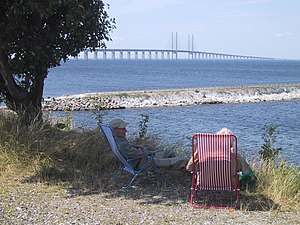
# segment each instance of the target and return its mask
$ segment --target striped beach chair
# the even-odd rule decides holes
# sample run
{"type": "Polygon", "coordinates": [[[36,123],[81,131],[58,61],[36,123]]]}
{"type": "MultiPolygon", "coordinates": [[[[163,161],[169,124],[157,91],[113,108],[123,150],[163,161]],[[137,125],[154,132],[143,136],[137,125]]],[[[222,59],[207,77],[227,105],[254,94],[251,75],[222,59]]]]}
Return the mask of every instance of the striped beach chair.
{"type": "Polygon", "coordinates": [[[238,175],[237,143],[237,139],[235,135],[231,134],[213,134],[197,133],[192,136],[192,155],[193,159],[192,172],[192,182],[190,202],[194,208],[240,208],[240,197],[238,175]]]}

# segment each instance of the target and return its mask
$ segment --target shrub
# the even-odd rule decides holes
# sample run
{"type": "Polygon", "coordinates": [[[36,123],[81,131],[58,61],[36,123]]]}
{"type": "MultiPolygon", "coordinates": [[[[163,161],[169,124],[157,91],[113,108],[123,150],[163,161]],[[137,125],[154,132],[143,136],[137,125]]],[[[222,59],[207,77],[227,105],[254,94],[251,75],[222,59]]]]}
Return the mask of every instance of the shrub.
{"type": "Polygon", "coordinates": [[[147,135],[148,129],[149,116],[144,114],[141,114],[142,118],[140,122],[139,123],[139,137],[137,137],[141,140],[145,139],[146,135],[147,135]]]}
{"type": "Polygon", "coordinates": [[[270,124],[266,124],[268,125],[265,125],[264,130],[265,131],[263,137],[264,142],[259,153],[261,159],[265,161],[274,161],[278,155],[282,148],[278,147],[275,146],[276,140],[276,134],[277,134],[276,130],[278,127],[278,126],[270,124]]]}

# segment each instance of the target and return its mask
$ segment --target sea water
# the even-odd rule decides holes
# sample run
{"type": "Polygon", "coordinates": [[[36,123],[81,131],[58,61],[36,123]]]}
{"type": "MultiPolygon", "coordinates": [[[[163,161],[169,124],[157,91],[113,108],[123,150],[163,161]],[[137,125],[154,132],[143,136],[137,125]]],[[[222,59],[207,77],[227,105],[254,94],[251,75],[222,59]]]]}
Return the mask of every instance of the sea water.
{"type": "Polygon", "coordinates": [[[108,91],[121,91],[161,89],[189,88],[200,87],[213,87],[236,86],[263,85],[293,83],[300,83],[300,61],[276,60],[174,60],[70,60],[66,63],[64,63],[60,66],[49,70],[49,74],[45,82],[44,97],[52,97],[70,94],[89,93],[108,91]]]}
{"type": "MultiPolygon", "coordinates": [[[[289,61],[269,60],[265,61],[253,60],[242,61],[238,60],[71,60],[59,67],[51,69],[45,82],[44,97],[52,97],[65,95],[109,91],[164,89],[206,87],[241,86],[300,83],[300,61],[289,61]]],[[[111,110],[105,112],[104,123],[113,118],[121,118],[129,122],[128,135],[138,135],[138,125],[142,118],[142,114],[149,115],[148,132],[160,135],[163,141],[170,143],[181,142],[187,152],[191,152],[191,137],[193,133],[202,132],[215,132],[224,127],[231,129],[238,136],[239,150],[248,160],[258,157],[258,152],[263,142],[264,127],[269,124],[278,126],[275,147],[282,147],[281,157],[292,163],[299,164],[300,160],[300,140],[299,136],[300,128],[300,100],[285,101],[254,103],[206,105],[177,107],[111,110]]],[[[97,124],[95,112],[74,112],[74,123],[76,127],[96,128],[97,124]]],[[[53,117],[64,116],[64,112],[52,112],[53,117]]]]}

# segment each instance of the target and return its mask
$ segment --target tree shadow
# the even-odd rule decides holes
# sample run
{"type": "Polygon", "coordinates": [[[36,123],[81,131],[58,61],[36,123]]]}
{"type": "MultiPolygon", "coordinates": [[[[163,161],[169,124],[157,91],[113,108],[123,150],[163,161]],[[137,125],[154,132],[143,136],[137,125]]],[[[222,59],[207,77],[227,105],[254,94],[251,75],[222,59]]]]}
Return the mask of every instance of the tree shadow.
{"type": "MultiPolygon", "coordinates": [[[[44,171],[40,171],[36,174],[23,180],[25,182],[43,182],[52,185],[62,184],[64,188],[67,187],[68,194],[68,198],[79,196],[95,195],[99,194],[109,199],[118,198],[123,198],[137,200],[136,204],[145,205],[153,204],[166,205],[178,205],[187,203],[190,201],[191,179],[192,181],[191,174],[186,172],[166,170],[162,170],[162,182],[160,186],[143,175],[139,176],[132,186],[127,189],[124,189],[117,185],[118,182],[125,183],[130,180],[130,176],[120,176],[117,181],[113,179],[114,172],[105,172],[96,175],[91,179],[82,179],[78,182],[74,182],[74,177],[66,176],[67,171],[61,170],[52,170],[52,177],[48,167],[46,176],[41,180],[41,173],[44,171]]],[[[241,210],[248,211],[267,211],[277,209],[280,205],[277,205],[270,199],[265,196],[252,192],[241,191],[241,210]]],[[[116,168],[111,170],[115,172],[116,168]]]]}
{"type": "Polygon", "coordinates": [[[117,197],[128,198],[135,200],[139,200],[137,204],[143,205],[154,204],[173,205],[185,203],[189,201],[191,178],[191,174],[178,171],[163,171],[162,178],[162,183],[158,184],[148,179],[144,176],[139,177],[137,180],[130,188],[126,189],[121,188],[115,185],[108,190],[104,190],[103,192],[107,198],[113,198],[117,197]]]}

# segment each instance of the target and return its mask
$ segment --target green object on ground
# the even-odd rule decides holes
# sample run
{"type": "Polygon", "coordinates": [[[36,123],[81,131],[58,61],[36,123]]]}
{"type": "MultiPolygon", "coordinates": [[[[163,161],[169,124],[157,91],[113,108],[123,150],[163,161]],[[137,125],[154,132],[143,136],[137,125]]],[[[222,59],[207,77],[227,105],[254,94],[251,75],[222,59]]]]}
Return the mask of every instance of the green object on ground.
{"type": "Polygon", "coordinates": [[[240,187],[241,189],[245,189],[250,187],[250,188],[254,186],[256,182],[257,179],[252,169],[249,169],[244,172],[239,173],[239,177],[240,187]]]}

